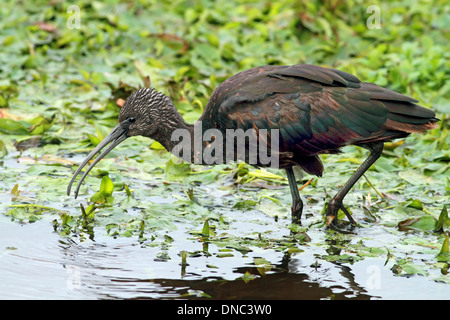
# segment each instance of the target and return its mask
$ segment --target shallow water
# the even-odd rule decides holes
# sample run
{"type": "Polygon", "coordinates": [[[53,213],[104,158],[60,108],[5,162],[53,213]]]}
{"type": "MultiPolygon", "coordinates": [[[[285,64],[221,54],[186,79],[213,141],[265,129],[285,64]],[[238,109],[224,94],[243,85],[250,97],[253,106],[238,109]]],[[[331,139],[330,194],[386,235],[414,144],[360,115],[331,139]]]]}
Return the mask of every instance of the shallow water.
{"type": "MultiPolygon", "coordinates": [[[[206,253],[188,257],[186,267],[181,265],[180,250],[203,252],[202,243],[185,235],[182,226],[170,236],[175,240],[167,249],[168,261],[161,261],[157,258],[162,248],[143,247],[133,238],[113,238],[102,234],[104,230],[95,230],[95,239],[78,242],[72,238],[64,238],[52,230],[52,226],[44,221],[22,225],[10,222],[6,216],[0,216],[0,299],[240,299],[448,299],[450,292],[448,285],[431,281],[424,276],[402,277],[396,276],[385,265],[385,259],[368,258],[352,264],[339,264],[323,261],[317,267],[315,254],[322,250],[305,247],[305,251],[290,255],[270,249],[266,250],[260,249],[243,254],[232,250],[232,256],[222,258],[216,255],[218,248],[210,244],[206,253]],[[262,277],[253,263],[255,257],[261,257],[273,264],[262,277]],[[246,272],[257,276],[254,280],[244,281],[246,272]]],[[[314,241],[323,237],[322,232],[318,230],[309,234],[314,241]]]]}

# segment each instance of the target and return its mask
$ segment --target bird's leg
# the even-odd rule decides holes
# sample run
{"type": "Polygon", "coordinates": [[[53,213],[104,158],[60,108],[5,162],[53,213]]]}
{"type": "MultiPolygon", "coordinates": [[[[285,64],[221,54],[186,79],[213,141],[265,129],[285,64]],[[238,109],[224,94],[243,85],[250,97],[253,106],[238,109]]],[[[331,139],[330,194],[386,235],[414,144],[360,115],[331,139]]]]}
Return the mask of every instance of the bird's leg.
{"type": "Polygon", "coordinates": [[[337,193],[328,204],[327,213],[327,221],[332,220],[331,223],[336,223],[338,210],[342,209],[345,214],[352,224],[356,224],[354,220],[343,204],[343,199],[354,185],[360,178],[380,156],[383,150],[383,142],[376,142],[378,143],[359,145],[370,151],[369,157],[365,160],[351,177],[337,193]]]}
{"type": "Polygon", "coordinates": [[[292,198],[292,223],[300,224],[303,207],[303,203],[300,197],[299,192],[296,181],[295,175],[293,171],[292,167],[285,169],[287,174],[288,179],[292,198]]]}

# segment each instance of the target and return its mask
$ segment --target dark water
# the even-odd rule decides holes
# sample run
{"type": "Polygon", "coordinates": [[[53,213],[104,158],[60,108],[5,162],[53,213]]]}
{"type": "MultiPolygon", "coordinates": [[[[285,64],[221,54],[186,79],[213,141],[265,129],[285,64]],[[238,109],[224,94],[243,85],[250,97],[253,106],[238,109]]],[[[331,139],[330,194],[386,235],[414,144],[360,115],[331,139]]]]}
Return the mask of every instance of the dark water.
{"type": "MultiPolygon", "coordinates": [[[[113,238],[103,235],[104,230],[96,230],[95,241],[89,240],[78,242],[55,233],[49,223],[44,221],[23,225],[11,222],[7,217],[0,216],[0,299],[287,299],[449,299],[450,287],[445,284],[436,283],[422,276],[406,277],[395,276],[384,264],[384,259],[368,258],[353,264],[338,264],[322,261],[317,265],[316,253],[309,250],[290,255],[270,250],[259,249],[245,254],[233,251],[231,257],[221,258],[216,255],[200,255],[188,257],[186,266],[181,265],[180,250],[202,250],[202,244],[183,235],[183,230],[179,230],[170,235],[175,239],[166,252],[170,259],[166,261],[158,261],[161,248],[141,247],[134,238],[113,238]],[[270,262],[271,268],[262,276],[255,266],[254,259],[261,257],[270,262]],[[246,275],[254,275],[254,279],[245,281],[246,275]]],[[[313,239],[322,236],[319,231],[310,235],[313,239]]],[[[210,245],[209,252],[213,253],[218,249],[210,245]]]]}

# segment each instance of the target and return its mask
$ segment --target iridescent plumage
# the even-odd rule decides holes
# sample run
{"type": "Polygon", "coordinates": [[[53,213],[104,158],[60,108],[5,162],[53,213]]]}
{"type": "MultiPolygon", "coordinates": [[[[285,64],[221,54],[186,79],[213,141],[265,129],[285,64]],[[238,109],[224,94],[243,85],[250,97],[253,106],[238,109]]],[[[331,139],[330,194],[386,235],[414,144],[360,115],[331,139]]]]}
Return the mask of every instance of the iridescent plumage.
{"type": "MultiPolygon", "coordinates": [[[[279,165],[286,170],[293,200],[292,213],[294,222],[299,222],[303,207],[292,168],[298,166],[308,173],[319,176],[323,175],[323,166],[318,155],[325,153],[337,153],[345,145],[358,145],[371,151],[368,158],[328,204],[327,214],[332,220],[340,208],[345,212],[349,219],[354,220],[342,204],[342,200],[351,188],[367,169],[381,156],[384,142],[437,128],[437,120],[433,111],[417,105],[414,99],[374,84],[361,82],[357,77],[343,71],[311,65],[294,65],[290,66],[262,66],[238,73],[225,81],[215,89],[200,119],[204,131],[213,128],[225,133],[227,129],[256,129],[279,130],[279,165]]],[[[119,124],[113,131],[110,137],[92,152],[76,172],[68,188],[68,194],[76,176],[92,157],[111,141],[116,145],[129,136],[138,135],[146,136],[158,141],[170,152],[176,144],[170,138],[176,129],[184,129],[193,135],[195,126],[186,123],[177,111],[170,98],[150,88],[143,88],[132,94],[127,100],[119,115],[119,124]]],[[[209,143],[203,143],[201,148],[206,148],[209,143]]],[[[98,157],[103,157],[109,150],[98,157]]]]}

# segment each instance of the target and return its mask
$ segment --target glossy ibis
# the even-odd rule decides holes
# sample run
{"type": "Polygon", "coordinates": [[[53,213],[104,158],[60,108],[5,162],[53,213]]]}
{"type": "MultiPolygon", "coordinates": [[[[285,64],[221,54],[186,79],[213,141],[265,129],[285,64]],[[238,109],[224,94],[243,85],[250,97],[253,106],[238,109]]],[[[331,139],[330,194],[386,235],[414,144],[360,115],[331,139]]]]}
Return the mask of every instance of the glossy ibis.
{"type": "MultiPolygon", "coordinates": [[[[141,135],[159,141],[168,151],[173,151],[179,142],[172,139],[177,129],[183,130],[194,139],[196,124],[201,123],[202,134],[211,129],[224,133],[230,129],[268,130],[267,145],[271,148],[272,131],[277,133],[277,154],[279,166],[286,171],[292,197],[292,212],[293,222],[300,222],[303,206],[296,183],[293,167],[298,166],[311,175],[322,176],[323,166],[318,155],[325,153],[338,153],[341,147],[348,145],[356,145],[369,150],[368,157],[327,205],[327,221],[332,221],[341,208],[350,220],[354,221],[343,205],[343,199],[352,187],[364,173],[380,156],[385,142],[438,127],[434,112],[418,105],[414,99],[371,83],[362,82],[355,76],[339,70],[311,65],[274,66],[270,65],[253,68],[230,77],[215,89],[200,119],[193,125],[186,123],[176,109],[170,98],[150,88],[139,89],[128,97],[120,112],[119,123],[111,132],[87,157],[76,170],[67,190],[68,195],[75,179],[85,165],[98,153],[109,144],[92,163],[84,173],[75,191],[75,198],[83,180],[90,170],[112,149],[130,136],[141,135]]],[[[198,158],[199,152],[191,141],[188,159],[193,163],[205,163],[198,158]]],[[[207,140],[200,143],[200,153],[211,145],[207,140]]],[[[250,143],[246,139],[245,150],[247,160],[250,143]]],[[[253,165],[268,166],[259,160],[253,165]]],[[[215,141],[217,135],[211,135],[210,141],[215,141]]]]}

